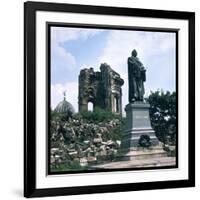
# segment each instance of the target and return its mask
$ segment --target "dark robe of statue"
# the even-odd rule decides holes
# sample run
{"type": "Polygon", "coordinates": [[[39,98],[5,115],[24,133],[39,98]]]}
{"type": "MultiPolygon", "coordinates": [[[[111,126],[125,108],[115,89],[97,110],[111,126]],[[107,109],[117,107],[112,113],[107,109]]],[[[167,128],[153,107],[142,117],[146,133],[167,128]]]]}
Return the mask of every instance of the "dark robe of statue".
{"type": "Polygon", "coordinates": [[[128,58],[128,70],[129,88],[129,101],[130,103],[136,101],[143,101],[144,93],[145,92],[144,87],[144,83],[146,80],[146,70],[143,65],[140,61],[137,56],[137,51],[135,50],[132,51],[132,56],[128,58]]]}

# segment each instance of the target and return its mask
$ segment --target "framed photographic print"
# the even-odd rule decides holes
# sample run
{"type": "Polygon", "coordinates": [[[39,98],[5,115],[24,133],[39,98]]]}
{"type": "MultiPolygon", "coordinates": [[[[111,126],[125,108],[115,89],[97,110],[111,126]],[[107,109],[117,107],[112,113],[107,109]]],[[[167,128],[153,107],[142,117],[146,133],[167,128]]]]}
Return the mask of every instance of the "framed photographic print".
{"type": "Polygon", "coordinates": [[[195,185],[195,24],[195,14],[191,12],[170,11],[82,5],[36,2],[26,2],[24,9],[24,69],[25,73],[24,83],[25,87],[24,98],[24,197],[33,197],[126,191],[184,187],[191,187],[195,185]]]}

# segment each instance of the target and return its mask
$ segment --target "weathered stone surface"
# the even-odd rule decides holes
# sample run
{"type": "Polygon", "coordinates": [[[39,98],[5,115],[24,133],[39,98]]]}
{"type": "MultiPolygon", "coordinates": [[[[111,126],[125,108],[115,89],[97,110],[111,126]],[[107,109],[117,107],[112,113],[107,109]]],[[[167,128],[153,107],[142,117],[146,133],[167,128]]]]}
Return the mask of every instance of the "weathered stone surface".
{"type": "Polygon", "coordinates": [[[111,162],[109,163],[92,166],[89,168],[94,169],[114,169],[131,168],[141,168],[152,167],[171,166],[175,166],[176,164],[176,158],[174,157],[157,157],[159,158],[154,158],[138,160],[123,161],[111,162]]]}
{"type": "Polygon", "coordinates": [[[93,142],[96,143],[101,143],[102,142],[102,138],[94,138],[93,142]]]}
{"type": "Polygon", "coordinates": [[[122,112],[122,91],[121,86],[122,86],[124,82],[120,75],[112,69],[111,68],[108,64],[104,63],[100,65],[100,72],[95,72],[93,68],[81,70],[79,77],[79,111],[86,110],[88,110],[88,102],[92,102],[94,107],[98,107],[111,110],[112,112],[121,114],[122,112]]]}
{"type": "Polygon", "coordinates": [[[88,161],[86,157],[82,157],[84,158],[80,158],[80,165],[83,166],[87,166],[88,165],[88,161]]]}
{"type": "Polygon", "coordinates": [[[167,157],[167,152],[163,150],[163,147],[158,145],[157,148],[153,148],[147,149],[143,148],[142,150],[142,148],[138,148],[134,150],[129,151],[129,152],[124,155],[118,157],[120,161],[121,159],[122,161],[137,160],[143,160],[156,158],[167,157]]]}
{"type": "Polygon", "coordinates": [[[126,131],[125,129],[124,135],[121,146],[122,149],[131,150],[135,149],[140,146],[139,145],[139,140],[142,135],[148,135],[150,138],[151,145],[154,146],[159,144],[159,142],[156,136],[154,131],[151,126],[149,114],[149,104],[142,102],[133,102],[135,103],[130,103],[126,106],[125,111],[126,109],[126,131]]]}
{"type": "Polygon", "coordinates": [[[102,122],[98,124],[85,122],[81,120],[78,123],[76,119],[72,119],[64,122],[58,121],[56,124],[53,120],[51,123],[51,130],[52,128],[51,137],[51,159],[50,159],[52,166],[61,163],[68,163],[77,160],[81,166],[85,166],[93,164],[99,159],[98,163],[107,159],[111,159],[112,155],[116,154],[116,153],[120,147],[120,140],[111,140],[108,136],[110,132],[114,129],[119,127],[120,123],[119,119],[114,119],[108,122],[102,122]]]}

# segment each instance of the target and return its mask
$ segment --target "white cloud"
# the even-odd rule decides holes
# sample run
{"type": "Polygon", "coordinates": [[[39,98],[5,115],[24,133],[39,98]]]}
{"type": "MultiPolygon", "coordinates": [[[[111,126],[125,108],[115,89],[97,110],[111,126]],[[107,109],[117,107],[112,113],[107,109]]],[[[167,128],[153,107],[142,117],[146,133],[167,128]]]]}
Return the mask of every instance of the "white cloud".
{"type": "Polygon", "coordinates": [[[52,43],[51,60],[51,66],[52,70],[66,69],[67,68],[68,70],[72,70],[74,69],[76,65],[76,61],[74,56],[68,52],[62,47],[60,46],[56,43],[52,43]]]}
{"type": "Polygon", "coordinates": [[[63,93],[66,92],[66,100],[72,104],[76,112],[78,111],[78,82],[67,82],[64,84],[57,84],[51,85],[51,107],[54,109],[57,105],[59,102],[63,100],[63,93]]]}
{"type": "Polygon", "coordinates": [[[63,43],[72,40],[84,39],[85,40],[89,37],[91,37],[101,32],[103,30],[89,29],[72,28],[60,27],[52,27],[51,30],[51,64],[52,70],[56,70],[57,71],[66,69],[66,70],[70,71],[74,70],[77,66],[76,65],[76,60],[74,56],[63,47],[62,46],[63,43]]]}
{"type": "Polygon", "coordinates": [[[77,83],[75,79],[74,82],[66,82],[69,80],[65,80],[65,84],[61,84],[59,81],[59,77],[69,70],[72,71],[77,67],[79,67],[80,66],[76,66],[76,61],[75,57],[62,46],[64,42],[81,39],[85,40],[103,31],[104,30],[90,29],[71,28],[61,27],[52,27],[51,34],[51,72],[52,76],[56,76],[57,79],[56,84],[52,84],[51,87],[51,107],[54,109],[59,102],[63,100],[63,93],[65,90],[66,94],[66,100],[70,102],[73,106],[75,109],[75,111],[78,111],[78,81],[77,83]]]}
{"type": "Polygon", "coordinates": [[[107,39],[107,44],[103,51],[102,55],[99,58],[99,62],[105,62],[105,60],[108,64],[112,64],[119,72],[124,72],[124,68],[121,66],[127,63],[127,58],[130,56],[133,49],[136,49],[138,53],[138,57],[141,58],[141,59],[144,64],[148,64],[149,59],[156,56],[166,52],[168,50],[174,47],[175,41],[175,39],[174,34],[154,32],[126,31],[111,31],[111,33],[107,39]]]}
{"type": "Polygon", "coordinates": [[[170,51],[175,54],[175,34],[172,33],[156,32],[126,31],[111,31],[107,39],[107,43],[103,51],[102,55],[100,55],[98,62],[101,63],[105,62],[109,64],[111,68],[118,72],[125,81],[124,85],[122,89],[123,95],[122,99],[123,105],[123,109],[128,102],[128,91],[127,58],[130,56],[133,49],[136,49],[139,57],[141,61],[147,69],[147,82],[145,83],[146,93],[148,95],[150,90],[154,91],[161,87],[161,88],[168,89],[168,85],[170,81],[175,85],[175,57],[173,56],[169,57],[169,61],[164,60],[166,53],[170,51]],[[163,59],[163,64],[162,62],[160,59],[163,59]]]}
{"type": "MultiPolygon", "coordinates": [[[[125,82],[122,88],[123,95],[122,99],[123,109],[128,102],[127,58],[131,55],[132,50],[135,49],[138,51],[138,57],[147,69],[147,81],[145,82],[146,94],[147,96],[150,90],[154,91],[160,88],[172,90],[175,88],[175,34],[167,33],[132,31],[110,31],[107,38],[106,45],[95,64],[98,68],[94,66],[95,70],[99,70],[100,63],[107,63],[117,72],[121,75],[125,82]]],[[[87,29],[78,29],[58,27],[53,27],[52,36],[53,54],[56,58],[55,63],[56,68],[59,65],[64,68],[65,66],[70,67],[72,71],[76,67],[80,70],[80,66],[76,66],[76,62],[75,58],[61,46],[63,43],[70,40],[86,39],[100,33],[103,30],[87,29]]],[[[53,109],[63,98],[63,92],[66,91],[66,98],[74,107],[77,112],[78,110],[78,82],[65,82],[63,85],[58,83],[51,86],[52,105],[53,109]]]]}
{"type": "Polygon", "coordinates": [[[101,32],[102,32],[102,30],[92,29],[75,28],[61,27],[53,27],[52,30],[51,34],[52,36],[52,42],[54,42],[58,44],[61,43],[71,40],[76,40],[81,38],[85,40],[89,37],[91,37],[101,32]]]}

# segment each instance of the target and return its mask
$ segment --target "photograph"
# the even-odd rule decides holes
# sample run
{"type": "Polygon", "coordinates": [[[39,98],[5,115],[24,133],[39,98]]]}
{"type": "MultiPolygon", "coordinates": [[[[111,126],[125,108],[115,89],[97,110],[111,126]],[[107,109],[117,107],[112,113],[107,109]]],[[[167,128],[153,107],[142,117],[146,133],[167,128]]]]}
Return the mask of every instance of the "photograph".
{"type": "Polygon", "coordinates": [[[48,174],[77,173],[83,173],[113,171],[178,168],[177,152],[178,148],[178,78],[178,31],[171,29],[144,29],[135,27],[86,25],[74,24],[47,23],[47,63],[48,76],[47,80],[48,90],[48,124],[48,174]]]}
{"type": "Polygon", "coordinates": [[[81,5],[63,3],[25,2],[24,7],[24,103],[24,157],[24,197],[39,197],[50,196],[132,191],[186,187],[195,187],[195,47],[195,13],[182,11],[147,9],[143,8],[81,5]]]}

